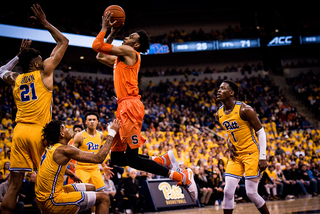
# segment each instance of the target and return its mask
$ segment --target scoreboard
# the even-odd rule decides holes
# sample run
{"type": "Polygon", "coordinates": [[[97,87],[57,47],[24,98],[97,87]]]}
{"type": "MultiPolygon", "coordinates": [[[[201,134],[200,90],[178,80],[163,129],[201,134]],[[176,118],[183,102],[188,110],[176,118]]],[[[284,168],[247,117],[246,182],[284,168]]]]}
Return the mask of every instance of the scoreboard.
{"type": "Polygon", "coordinates": [[[171,44],[171,52],[190,52],[203,51],[222,50],[233,49],[252,48],[256,48],[260,47],[260,39],[258,38],[251,38],[249,39],[235,39],[223,40],[203,41],[181,42],[176,42],[171,44]]]}

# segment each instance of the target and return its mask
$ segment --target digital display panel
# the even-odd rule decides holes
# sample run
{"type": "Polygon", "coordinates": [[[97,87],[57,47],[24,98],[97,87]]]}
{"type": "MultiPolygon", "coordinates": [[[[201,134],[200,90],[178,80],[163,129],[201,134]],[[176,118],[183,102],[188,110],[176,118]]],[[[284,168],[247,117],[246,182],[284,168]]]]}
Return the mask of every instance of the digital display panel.
{"type": "Polygon", "coordinates": [[[260,39],[258,38],[254,38],[252,39],[235,39],[211,41],[204,41],[186,42],[182,42],[172,43],[171,47],[172,45],[171,51],[174,52],[188,52],[203,51],[222,50],[233,49],[252,48],[256,48],[260,47],[260,39]]]}
{"type": "Polygon", "coordinates": [[[256,38],[252,39],[235,39],[216,41],[217,43],[217,49],[219,50],[230,49],[234,49],[251,48],[256,48],[260,47],[260,40],[259,38],[256,38]]]}
{"type": "Polygon", "coordinates": [[[320,35],[313,35],[309,36],[300,36],[300,44],[313,44],[320,43],[320,35]]]}
{"type": "Polygon", "coordinates": [[[189,52],[202,51],[206,51],[215,50],[215,41],[196,41],[194,42],[182,42],[172,43],[171,46],[171,51],[174,52],[189,52]]]}

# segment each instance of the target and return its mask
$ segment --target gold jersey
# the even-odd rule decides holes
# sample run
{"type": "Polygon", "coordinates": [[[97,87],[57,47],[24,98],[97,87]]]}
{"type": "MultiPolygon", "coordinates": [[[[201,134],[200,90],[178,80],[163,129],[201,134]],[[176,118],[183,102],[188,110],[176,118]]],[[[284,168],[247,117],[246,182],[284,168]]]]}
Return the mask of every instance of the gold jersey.
{"type": "Polygon", "coordinates": [[[40,70],[22,74],[17,77],[14,88],[13,92],[13,96],[17,106],[16,122],[36,124],[43,126],[51,121],[52,99],[52,92],[47,89],[44,85],[41,77],[40,70]]]}
{"type": "Polygon", "coordinates": [[[53,155],[57,148],[63,144],[57,143],[46,148],[46,149],[41,158],[41,161],[36,180],[35,191],[37,199],[38,200],[43,202],[54,197],[63,190],[64,177],[65,171],[67,168],[68,164],[62,165],[57,164],[53,159],[53,155]]]}
{"type": "Polygon", "coordinates": [[[259,150],[259,145],[255,132],[248,121],[245,121],[241,119],[240,114],[240,110],[242,102],[238,101],[237,101],[232,112],[227,115],[225,114],[224,110],[224,106],[221,106],[218,111],[219,122],[227,132],[229,138],[231,142],[235,147],[237,151],[237,154],[242,154],[251,153],[256,151],[259,150]]]}
{"type": "MultiPolygon", "coordinates": [[[[96,154],[97,154],[101,146],[101,136],[103,136],[103,135],[100,131],[96,131],[96,133],[94,137],[92,137],[88,134],[86,130],[81,131],[83,139],[82,145],[78,148],[82,151],[89,152],[96,154]]],[[[77,167],[80,166],[98,166],[97,164],[85,163],[81,162],[77,162],[77,167]]]]}

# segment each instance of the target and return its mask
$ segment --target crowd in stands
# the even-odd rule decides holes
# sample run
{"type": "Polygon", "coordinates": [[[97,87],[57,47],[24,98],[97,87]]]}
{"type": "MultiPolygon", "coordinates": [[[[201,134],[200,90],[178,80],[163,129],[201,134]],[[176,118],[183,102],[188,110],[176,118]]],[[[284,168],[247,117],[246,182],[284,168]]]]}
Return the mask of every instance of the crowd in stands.
{"type": "Polygon", "coordinates": [[[186,76],[191,75],[198,76],[205,73],[206,74],[220,73],[237,72],[241,72],[242,74],[256,72],[264,69],[262,65],[262,63],[256,63],[258,64],[253,63],[249,65],[249,63],[245,63],[242,65],[240,64],[236,65],[232,64],[229,66],[227,66],[222,69],[210,68],[209,66],[204,69],[204,70],[200,68],[199,69],[195,69],[195,68],[191,69],[188,67],[184,69],[180,68],[180,69],[171,68],[163,69],[153,69],[152,71],[148,69],[144,69],[139,72],[139,76],[140,75],[144,77],[161,76],[165,76],[184,75],[186,76]]]}
{"type": "Polygon", "coordinates": [[[320,76],[319,74],[317,75],[311,71],[307,72],[309,73],[299,73],[301,74],[296,77],[289,78],[285,79],[295,93],[299,100],[300,99],[307,106],[308,106],[309,110],[313,112],[315,116],[319,119],[320,117],[320,85],[319,80],[320,76]]]}
{"type": "MultiPolygon", "coordinates": [[[[148,155],[159,155],[169,150],[174,152],[181,168],[189,167],[194,170],[200,193],[199,199],[202,205],[213,204],[219,205],[223,199],[224,174],[228,158],[228,152],[226,144],[227,134],[215,120],[213,115],[222,104],[216,102],[216,92],[223,79],[219,77],[218,79],[191,80],[187,78],[168,80],[157,85],[150,84],[146,90],[140,91],[141,99],[145,106],[145,115],[142,132],[147,140],[139,152],[148,155]]],[[[267,199],[271,199],[316,196],[319,192],[320,179],[319,175],[320,157],[320,131],[311,125],[310,121],[306,118],[292,106],[280,89],[266,76],[249,77],[243,76],[243,78],[235,80],[240,87],[238,99],[253,107],[257,113],[267,133],[267,160],[270,166],[262,175],[259,187],[259,193],[267,199]]],[[[114,117],[117,105],[114,92],[112,79],[105,79],[81,78],[68,75],[64,77],[55,76],[54,81],[52,116],[54,120],[62,120],[71,131],[76,124],[84,124],[84,114],[88,111],[95,111],[99,113],[100,124],[98,128],[107,136],[106,124],[114,117]]],[[[115,169],[115,176],[112,178],[115,188],[110,188],[111,195],[116,198],[113,208],[124,209],[129,201],[134,209],[142,209],[144,201],[143,196],[140,196],[139,188],[142,180],[157,178],[157,176],[142,172],[133,172],[133,169],[127,168],[123,169],[119,167],[115,169]],[[138,190],[129,185],[131,189],[127,190],[126,178],[133,179],[134,183],[138,186],[138,190]]],[[[3,181],[8,179],[8,164],[16,110],[12,95],[12,88],[1,81],[0,88],[2,118],[1,123],[0,156],[3,181]]],[[[243,180],[236,191],[237,201],[247,201],[243,180]]],[[[109,179],[105,176],[105,181],[109,179]]]]}
{"type": "Polygon", "coordinates": [[[320,65],[320,61],[318,60],[319,61],[311,60],[298,60],[297,62],[293,61],[290,64],[289,62],[285,63],[284,68],[297,68],[314,67],[319,67],[320,65]]]}

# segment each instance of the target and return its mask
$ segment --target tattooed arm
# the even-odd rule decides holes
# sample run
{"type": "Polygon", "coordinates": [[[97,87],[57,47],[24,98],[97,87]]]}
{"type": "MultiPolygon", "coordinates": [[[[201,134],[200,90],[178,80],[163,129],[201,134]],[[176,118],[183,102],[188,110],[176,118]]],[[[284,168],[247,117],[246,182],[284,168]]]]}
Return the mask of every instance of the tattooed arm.
{"type": "MultiPolygon", "coordinates": [[[[83,162],[86,163],[94,163],[98,164],[103,162],[105,159],[110,150],[114,135],[108,135],[105,143],[100,149],[98,153],[96,154],[91,153],[82,151],[75,147],[67,145],[64,145],[57,148],[53,156],[55,162],[61,165],[67,164],[68,162],[71,158],[77,161],[83,162]]],[[[119,129],[121,125],[120,121],[116,119],[115,119],[112,124],[110,128],[111,129],[115,131],[113,132],[118,132],[119,129]]]]}

